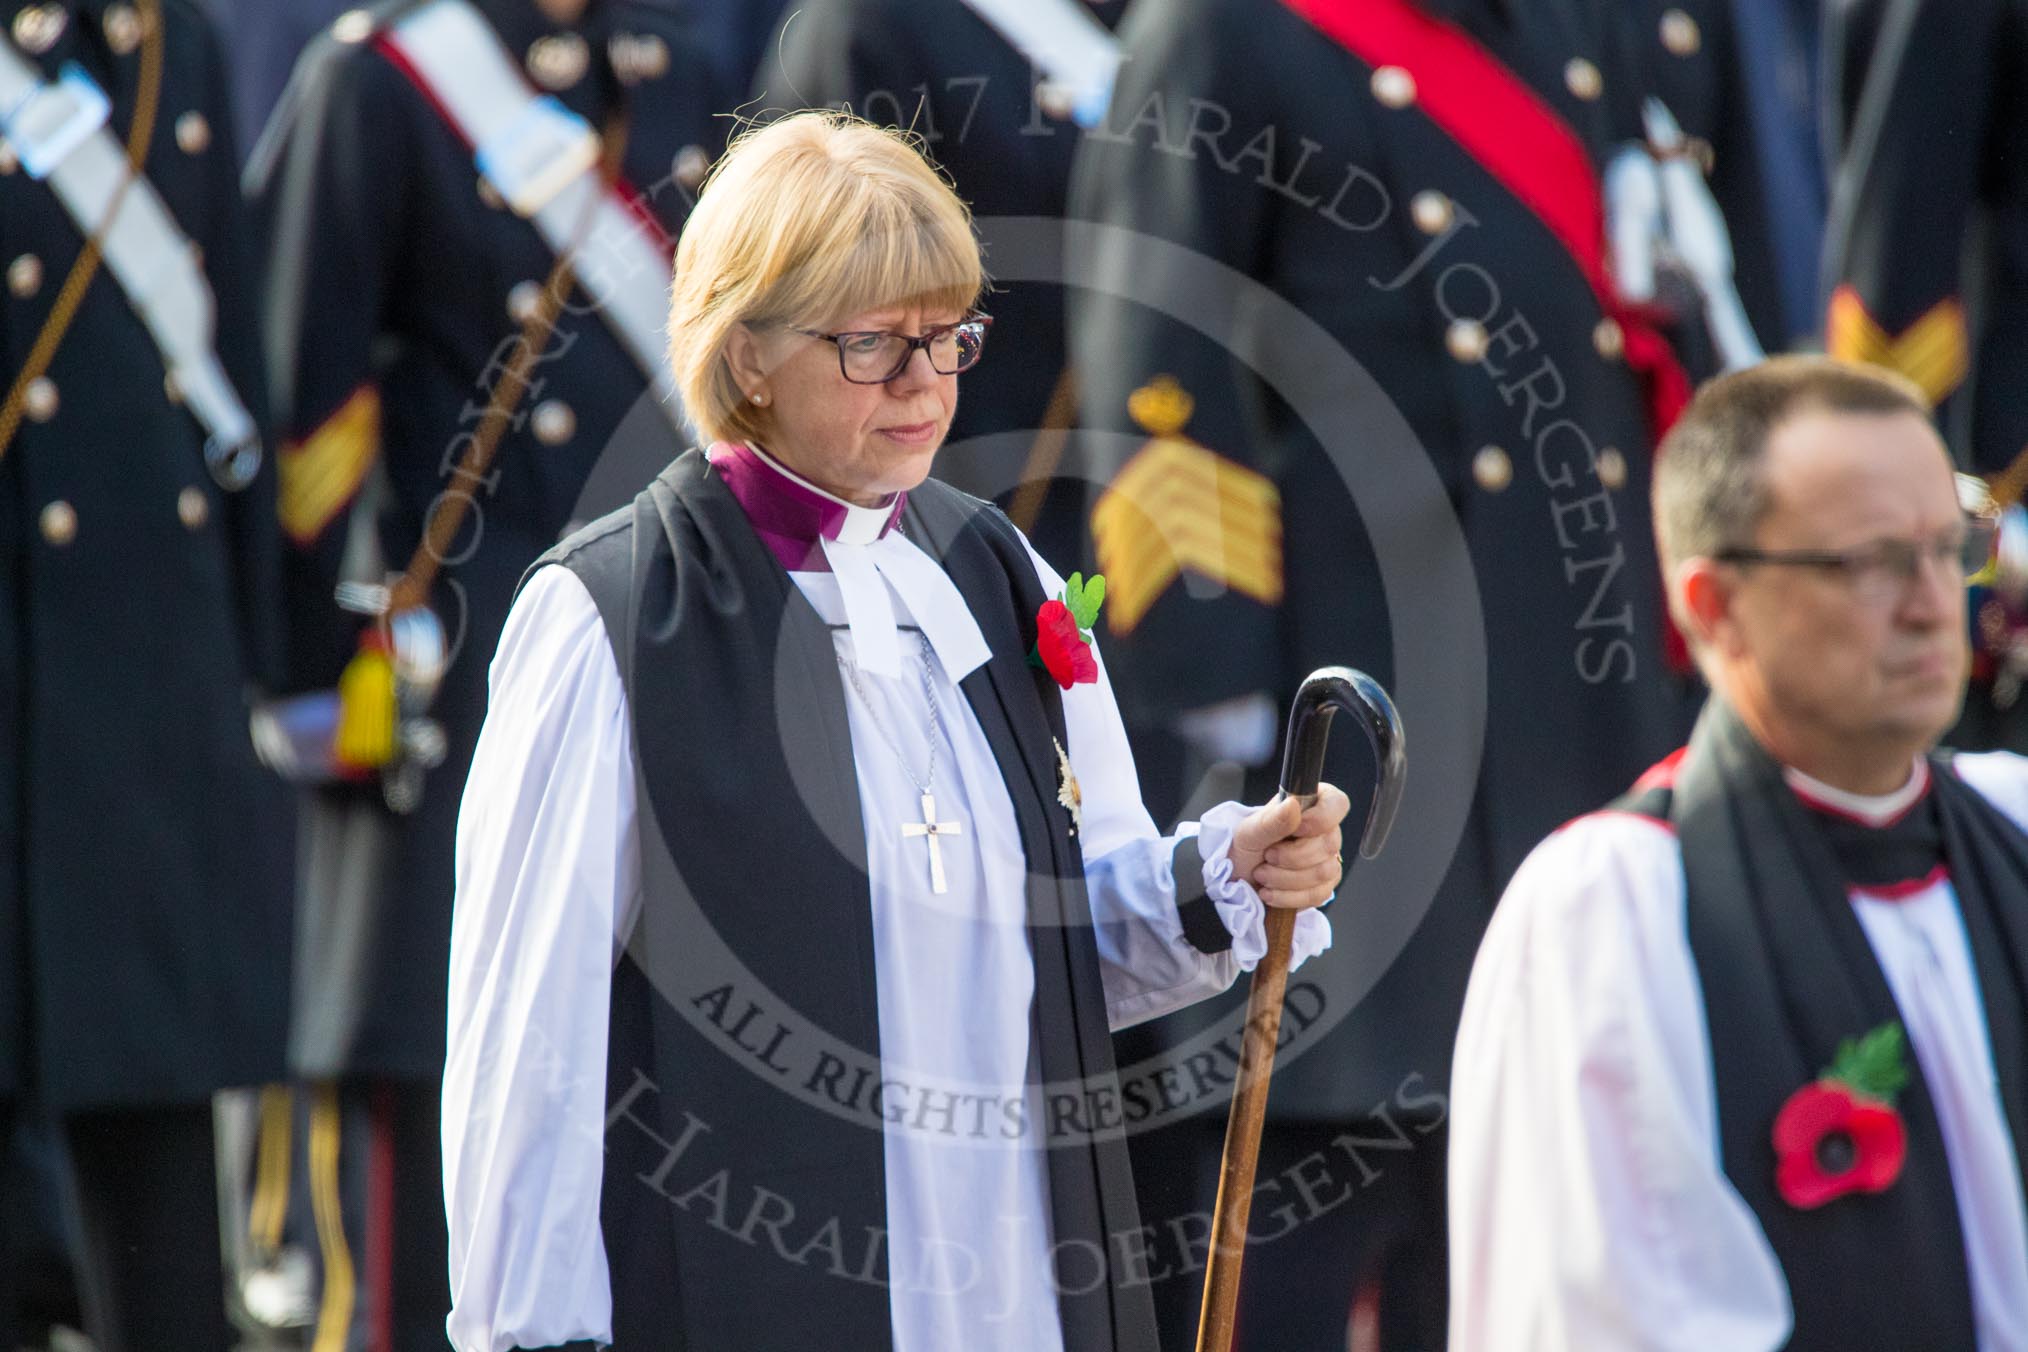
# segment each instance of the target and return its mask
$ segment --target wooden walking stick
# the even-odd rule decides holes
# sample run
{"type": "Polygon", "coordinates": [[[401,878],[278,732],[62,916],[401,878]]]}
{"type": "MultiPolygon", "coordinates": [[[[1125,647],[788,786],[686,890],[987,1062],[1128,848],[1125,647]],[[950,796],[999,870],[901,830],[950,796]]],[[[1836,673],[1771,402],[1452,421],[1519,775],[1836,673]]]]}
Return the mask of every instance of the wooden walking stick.
{"type": "MultiPolygon", "coordinates": [[[[1253,972],[1246,1015],[1240,1068],[1223,1151],[1196,1352],[1229,1352],[1262,1129],[1279,1029],[1297,911],[1268,907],[1265,924],[1268,950],[1253,972]]],[[[1341,710],[1358,718],[1376,757],[1376,784],[1359,846],[1360,857],[1375,858],[1389,834],[1402,793],[1406,765],[1403,728],[1394,705],[1380,685],[1362,672],[1331,666],[1312,673],[1301,685],[1291,710],[1280,782],[1282,793],[1300,799],[1306,808],[1316,800],[1332,715],[1341,710]]]]}

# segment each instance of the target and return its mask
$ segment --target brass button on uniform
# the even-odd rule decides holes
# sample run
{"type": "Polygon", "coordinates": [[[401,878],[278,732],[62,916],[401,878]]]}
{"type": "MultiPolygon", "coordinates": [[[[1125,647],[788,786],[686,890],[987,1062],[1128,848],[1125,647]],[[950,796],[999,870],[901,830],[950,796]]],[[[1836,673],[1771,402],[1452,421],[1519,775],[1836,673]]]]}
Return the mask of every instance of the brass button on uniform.
{"type": "Polygon", "coordinates": [[[78,527],[78,519],[75,509],[66,501],[59,499],[48,504],[39,515],[39,529],[45,541],[54,546],[61,547],[69,545],[75,538],[78,527]]]}
{"type": "Polygon", "coordinates": [[[477,192],[482,203],[490,209],[497,210],[503,209],[505,205],[504,199],[498,190],[488,179],[481,177],[477,184],[477,192]]]}
{"type": "Polygon", "coordinates": [[[1431,189],[1415,194],[1410,204],[1411,217],[1416,227],[1425,234],[1439,235],[1451,226],[1455,214],[1453,204],[1446,194],[1431,189]]]}
{"type": "Polygon", "coordinates": [[[203,490],[196,486],[186,486],[179,494],[177,500],[177,514],[182,523],[192,531],[200,530],[209,519],[209,502],[203,490]]]}
{"type": "Polygon", "coordinates": [[[1603,92],[1603,78],[1597,66],[1586,58],[1578,57],[1568,62],[1565,68],[1565,79],[1567,87],[1574,96],[1587,102],[1597,100],[1603,92]]]}
{"type": "Polygon", "coordinates": [[[1696,55],[1701,49],[1701,30],[1696,20],[1680,8],[1670,8],[1660,18],[1660,36],[1665,49],[1674,55],[1686,58],[1696,55]]]}
{"type": "Polygon", "coordinates": [[[670,67],[670,51],[664,39],[656,34],[617,34],[608,42],[608,58],[615,74],[622,83],[632,85],[657,79],[666,74],[670,67]]]}
{"type": "Polygon", "coordinates": [[[7,269],[7,283],[10,293],[20,299],[32,298],[39,290],[45,275],[41,260],[34,254],[24,254],[14,259],[7,269]]]}
{"type": "Polygon", "coordinates": [[[1489,341],[1487,332],[1483,324],[1476,320],[1462,319],[1451,324],[1446,334],[1446,346],[1453,358],[1462,363],[1473,363],[1482,359],[1488,349],[1489,341]]]}
{"type": "Polygon", "coordinates": [[[1593,337],[1594,347],[1600,356],[1608,360],[1616,360],[1624,354],[1624,330],[1614,318],[1606,317],[1595,326],[1593,337]]]}
{"type": "Polygon", "coordinates": [[[1628,476],[1628,466],[1624,455],[1617,449],[1609,446],[1599,451],[1595,461],[1596,476],[1603,487],[1609,490],[1619,490],[1625,486],[1628,476]]]}
{"type": "Polygon", "coordinates": [[[536,439],[547,446],[558,446],[570,440],[576,429],[576,414],[566,402],[551,398],[540,403],[531,411],[530,424],[536,439]]]}
{"type": "Polygon", "coordinates": [[[355,45],[366,40],[374,32],[374,18],[368,10],[362,8],[350,10],[340,15],[333,23],[330,31],[333,38],[342,44],[355,45]]]}
{"type": "Polygon", "coordinates": [[[679,184],[687,190],[695,190],[702,182],[710,167],[710,161],[707,153],[700,145],[685,145],[675,156],[671,170],[679,184]]]}
{"type": "Polygon", "coordinates": [[[1489,493],[1498,493],[1504,490],[1511,484],[1514,472],[1511,458],[1501,447],[1489,445],[1481,449],[1474,457],[1472,463],[1472,473],[1475,483],[1483,490],[1489,493]]]}
{"type": "Polygon", "coordinates": [[[193,110],[182,114],[176,121],[174,131],[177,144],[186,154],[199,155],[209,148],[212,138],[209,123],[202,113],[193,110]]]}
{"type": "Polygon", "coordinates": [[[11,146],[4,139],[0,139],[0,176],[11,175],[16,171],[19,165],[18,156],[11,146]]]}
{"type": "Polygon", "coordinates": [[[108,46],[117,56],[128,56],[138,47],[142,34],[142,22],[134,6],[126,3],[116,3],[107,9],[101,22],[108,46]]]}
{"type": "Polygon", "coordinates": [[[563,92],[577,84],[589,70],[590,52],[586,40],[578,33],[559,33],[539,39],[528,49],[525,60],[527,70],[536,83],[552,92],[563,92]]]}
{"type": "Polygon", "coordinates": [[[517,323],[525,324],[534,316],[540,303],[542,292],[542,284],[532,280],[525,280],[511,287],[506,299],[506,309],[510,318],[517,323]]]}
{"type": "Polygon", "coordinates": [[[165,372],[163,386],[165,399],[173,406],[182,404],[183,395],[180,386],[173,372],[165,372]]]}
{"type": "Polygon", "coordinates": [[[60,404],[59,393],[55,382],[45,375],[37,377],[29,382],[24,392],[23,409],[29,420],[39,423],[47,423],[54,417],[60,404]]]}
{"type": "Polygon", "coordinates": [[[68,14],[62,4],[46,3],[25,8],[16,13],[11,24],[11,33],[15,43],[30,55],[40,55],[50,50],[61,36],[68,23],[68,14]]]}
{"type": "Polygon", "coordinates": [[[1394,109],[1406,108],[1416,101],[1418,91],[1414,78],[1405,68],[1386,64],[1374,70],[1371,79],[1371,89],[1375,98],[1385,106],[1394,109]]]}

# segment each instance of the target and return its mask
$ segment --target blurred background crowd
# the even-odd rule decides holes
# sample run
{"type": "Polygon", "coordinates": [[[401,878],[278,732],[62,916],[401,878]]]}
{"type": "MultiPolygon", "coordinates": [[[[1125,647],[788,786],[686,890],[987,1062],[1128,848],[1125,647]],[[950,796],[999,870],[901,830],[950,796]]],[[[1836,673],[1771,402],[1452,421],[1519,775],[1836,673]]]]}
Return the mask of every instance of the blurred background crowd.
{"type": "MultiPolygon", "coordinates": [[[[1679,745],[1701,696],[1664,614],[1646,507],[1651,451],[1695,381],[1768,352],[1810,348],[1898,369],[1928,394],[1956,452],[2005,508],[2028,486],[2028,13],[2002,0],[411,0],[0,0],[0,387],[0,1347],[145,1348],[440,1349],[448,1297],[438,1121],[456,807],[485,703],[485,671],[520,572],[566,531],[625,501],[689,442],[667,390],[657,318],[687,208],[741,120],[825,105],[913,129],[979,218],[995,322],[937,472],[1006,509],[1061,571],[1102,569],[1110,582],[1104,649],[1157,818],[1272,791],[1282,703],[1313,666],[1347,662],[1388,683],[1457,808],[1391,848],[1439,860],[1421,897],[1347,897],[1335,912],[1355,1000],[1302,1016],[1329,1028],[1276,1076],[1239,1346],[1282,1350],[1441,1347],[1444,1324],[1443,1132],[1451,1039],[1472,951],[1494,900],[1527,849],[1679,745]]],[[[1168,1081],[1200,1093],[1132,1143],[1166,1347],[1190,1343],[1229,1069],[1178,1052],[1168,1081]]],[[[1961,746],[2020,743],[2022,540],[1973,606],[1980,658],[1961,746]]],[[[1120,1035],[1121,1064],[1153,1063],[1234,1010],[1230,1002],[1120,1035]]]]}

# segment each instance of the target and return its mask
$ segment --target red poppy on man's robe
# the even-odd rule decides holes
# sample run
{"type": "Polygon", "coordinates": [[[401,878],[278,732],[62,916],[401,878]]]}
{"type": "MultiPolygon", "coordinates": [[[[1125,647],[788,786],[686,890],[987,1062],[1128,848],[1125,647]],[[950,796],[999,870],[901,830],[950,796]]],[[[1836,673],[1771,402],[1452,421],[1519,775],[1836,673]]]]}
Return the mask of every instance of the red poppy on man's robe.
{"type": "Polygon", "coordinates": [[[1888,1188],[1899,1177],[1906,1153],[1906,1130],[1900,1114],[1890,1105],[1855,1092],[1842,1083],[1826,1079],[1802,1087],[1785,1102],[1773,1125],[1773,1142],[1777,1153],[1776,1184],[1785,1201],[1800,1209],[1813,1209],[1854,1192],[1877,1193],[1888,1188]]]}

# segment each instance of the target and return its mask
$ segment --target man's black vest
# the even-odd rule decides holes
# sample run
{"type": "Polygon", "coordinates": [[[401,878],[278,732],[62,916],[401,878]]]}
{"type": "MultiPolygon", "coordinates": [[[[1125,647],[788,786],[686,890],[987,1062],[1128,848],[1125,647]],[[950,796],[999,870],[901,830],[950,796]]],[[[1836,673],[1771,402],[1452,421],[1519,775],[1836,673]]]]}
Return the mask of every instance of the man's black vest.
{"type": "MultiPolygon", "coordinates": [[[[614,975],[602,1229],[612,1270],[617,1348],[774,1352],[817,1347],[876,1349],[891,1346],[880,1093],[859,1074],[790,1085],[775,1068],[786,1038],[829,1038],[878,1062],[879,1040],[867,864],[846,707],[831,633],[758,537],[706,457],[692,450],[671,465],[629,507],[585,528],[537,563],[564,565],[584,582],[606,623],[627,692],[638,768],[642,909],[633,939],[614,975]],[[706,953],[721,944],[743,965],[733,973],[706,953]]],[[[1110,1036],[1078,845],[1058,796],[1056,743],[1066,743],[1060,690],[1027,660],[1043,593],[1018,532],[993,508],[932,481],[911,493],[902,528],[952,576],[993,654],[959,684],[1001,767],[1029,865],[1029,935],[1035,968],[1031,1076],[1054,1086],[1113,1082],[1110,1036]]],[[[1123,1140],[1060,1142],[1045,1152],[1064,1344],[1073,1352],[1153,1349],[1153,1318],[1145,1278],[1102,1258],[1140,1227],[1123,1140]]],[[[1211,902],[1194,895],[1184,912],[1198,936],[1211,902]]]]}
{"type": "MultiPolygon", "coordinates": [[[[1785,1101],[1831,1066],[1840,1043],[1902,1017],[1850,900],[1846,877],[1825,833],[1733,712],[1714,695],[1696,729],[1672,786],[1638,791],[1615,807],[1671,824],[1680,839],[1685,873],[1687,935],[1703,994],[1713,1062],[1722,1164],[1731,1183],[1755,1213],[1782,1266],[1796,1315],[1790,1352],[1848,1352],[1855,1348],[1972,1350],[1976,1343],[1965,1243],[1933,1097],[1911,1049],[1909,1083],[1895,1102],[1907,1128],[1907,1154],[1900,1177],[1881,1194],[1849,1194],[1811,1211],[1794,1208],[1777,1191],[1772,1126],[1785,1101]]],[[[2004,1109],[2018,1160],[2028,1159],[2028,980],[2028,837],[1937,757],[1930,768],[1945,856],[1974,956],[2004,1109]]]]}

